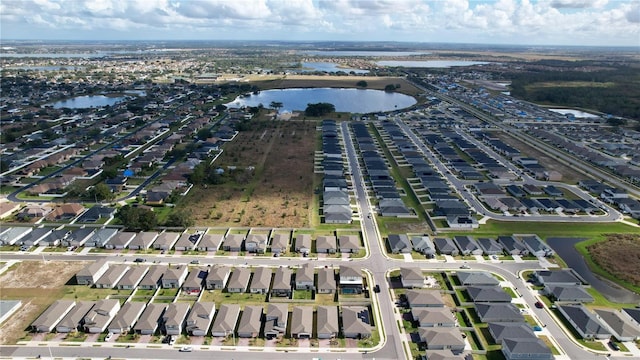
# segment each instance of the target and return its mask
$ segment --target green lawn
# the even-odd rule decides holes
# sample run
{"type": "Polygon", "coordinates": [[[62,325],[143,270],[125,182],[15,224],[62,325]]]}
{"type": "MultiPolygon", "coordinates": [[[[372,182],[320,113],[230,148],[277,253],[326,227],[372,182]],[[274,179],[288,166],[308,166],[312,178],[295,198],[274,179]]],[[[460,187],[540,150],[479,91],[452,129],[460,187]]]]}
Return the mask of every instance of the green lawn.
{"type": "Polygon", "coordinates": [[[565,223],[543,222],[505,222],[489,220],[486,225],[483,225],[478,229],[471,232],[447,232],[447,236],[452,237],[458,235],[471,235],[475,237],[494,237],[502,235],[519,234],[536,234],[545,240],[548,237],[582,237],[591,239],[596,238],[604,238],[604,235],[610,233],[640,233],[640,229],[621,223],[565,223]]]}

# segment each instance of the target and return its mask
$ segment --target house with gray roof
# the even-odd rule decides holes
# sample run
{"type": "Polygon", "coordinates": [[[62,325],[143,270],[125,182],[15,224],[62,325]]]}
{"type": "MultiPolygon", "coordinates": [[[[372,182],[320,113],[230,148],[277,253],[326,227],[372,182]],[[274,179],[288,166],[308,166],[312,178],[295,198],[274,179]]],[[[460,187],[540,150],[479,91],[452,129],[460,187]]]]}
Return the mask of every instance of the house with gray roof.
{"type": "Polygon", "coordinates": [[[539,270],[534,272],[533,275],[534,279],[542,286],[578,286],[583,285],[581,281],[575,274],[572,269],[564,269],[562,270],[539,270]]]}
{"type": "Polygon", "coordinates": [[[182,285],[182,290],[189,295],[199,295],[201,291],[208,274],[208,270],[196,267],[191,269],[184,282],[182,285]]]}
{"type": "Polygon", "coordinates": [[[33,246],[39,245],[40,241],[44,239],[53,231],[54,227],[43,227],[41,228],[35,228],[31,231],[27,233],[18,240],[15,244],[21,245],[21,250],[27,250],[33,246]]]}
{"type": "Polygon", "coordinates": [[[107,271],[95,282],[95,287],[100,288],[107,289],[114,288],[116,285],[129,269],[129,266],[124,264],[117,264],[109,267],[107,271]]]}
{"type": "Polygon", "coordinates": [[[454,355],[452,351],[450,350],[426,350],[425,353],[426,359],[431,360],[464,360],[465,358],[462,354],[454,355]]]}
{"type": "Polygon", "coordinates": [[[264,317],[264,336],[268,339],[270,338],[284,336],[286,332],[287,328],[288,314],[288,305],[284,303],[269,303],[264,317]]]}
{"type": "Polygon", "coordinates": [[[458,271],[456,275],[463,286],[481,286],[498,285],[499,281],[489,273],[481,271],[458,271]]]}
{"type": "Polygon", "coordinates": [[[81,326],[82,321],[87,313],[92,309],[96,302],[90,301],[79,301],[58,323],[55,328],[57,333],[67,333],[75,331],[79,331],[81,326]]]}
{"type": "Polygon", "coordinates": [[[296,236],[295,245],[295,251],[299,253],[306,253],[306,254],[310,253],[311,249],[311,242],[312,242],[310,234],[299,234],[296,236]]]}
{"type": "Polygon", "coordinates": [[[247,289],[251,275],[250,269],[242,267],[236,267],[233,271],[229,280],[227,287],[227,291],[231,293],[243,293],[247,291],[247,289]]]}
{"type": "Polygon", "coordinates": [[[501,287],[497,286],[468,286],[467,289],[467,293],[474,303],[484,302],[499,303],[497,302],[507,303],[511,302],[511,296],[504,291],[501,287]]]}
{"type": "Polygon", "coordinates": [[[455,256],[459,255],[459,251],[452,239],[448,238],[435,238],[433,241],[440,254],[444,255],[448,255],[455,256]]]}
{"type": "Polygon", "coordinates": [[[75,306],[76,302],[72,300],[56,300],[34,321],[32,322],[30,327],[36,332],[51,332],[56,326],[75,306]]]}
{"type": "Polygon", "coordinates": [[[423,307],[444,307],[445,305],[442,295],[439,290],[425,290],[421,289],[417,290],[415,289],[407,290],[405,294],[406,300],[410,308],[423,307]]]}
{"type": "Polygon", "coordinates": [[[271,296],[282,297],[290,297],[292,293],[292,272],[289,268],[285,267],[280,267],[276,269],[271,290],[271,296]]]}
{"type": "Polygon", "coordinates": [[[184,322],[189,311],[189,304],[182,302],[173,302],[168,305],[162,317],[162,322],[166,335],[181,335],[183,327],[184,322]]]}
{"type": "Polygon", "coordinates": [[[182,285],[188,274],[188,267],[184,265],[175,265],[172,267],[168,267],[163,274],[161,280],[162,288],[180,288],[182,285]]]}
{"type": "Polygon", "coordinates": [[[287,253],[288,246],[289,242],[289,234],[285,234],[277,233],[278,234],[274,234],[271,241],[271,245],[270,249],[273,254],[276,255],[287,253]]]}
{"type": "Polygon", "coordinates": [[[242,312],[241,318],[238,327],[237,331],[238,337],[245,338],[254,338],[258,336],[260,332],[263,309],[263,306],[253,306],[247,305],[242,312]]]}
{"type": "Polygon", "coordinates": [[[240,305],[236,304],[222,304],[219,308],[212,327],[211,332],[212,337],[225,337],[234,333],[237,323],[240,312],[240,305]]]}
{"type": "Polygon", "coordinates": [[[427,328],[418,328],[418,334],[422,342],[426,343],[426,348],[430,350],[440,350],[449,349],[454,353],[458,353],[464,351],[465,342],[460,331],[458,329],[449,327],[431,327],[427,328]]]}
{"type": "Polygon", "coordinates": [[[158,232],[139,232],[131,241],[128,246],[129,249],[138,250],[144,250],[149,249],[158,236],[158,232]]]}
{"type": "Polygon", "coordinates": [[[103,299],[98,301],[97,301],[90,311],[85,315],[82,321],[84,330],[89,333],[100,333],[104,331],[116,315],[120,309],[120,301],[117,299],[103,299]]]}
{"type": "Polygon", "coordinates": [[[238,252],[242,251],[242,246],[245,239],[245,236],[241,234],[228,234],[225,239],[222,245],[223,250],[226,251],[234,252],[238,252]]]}
{"type": "Polygon", "coordinates": [[[313,331],[313,306],[295,306],[292,311],[291,320],[291,327],[290,331],[291,337],[296,338],[311,338],[313,331]]]}
{"type": "Polygon", "coordinates": [[[502,254],[503,252],[503,246],[494,239],[488,238],[478,238],[477,241],[478,245],[482,250],[485,255],[495,255],[502,254]]]}
{"type": "Polygon", "coordinates": [[[254,253],[264,254],[266,252],[268,237],[266,234],[249,234],[245,241],[245,247],[247,252],[254,253]]]}
{"type": "Polygon", "coordinates": [[[171,249],[179,238],[180,234],[175,232],[161,232],[153,243],[154,249],[167,251],[171,249]]]}
{"type": "Polygon", "coordinates": [[[300,267],[296,270],[295,279],[295,290],[315,290],[314,282],[314,278],[315,272],[313,265],[309,263],[305,263],[300,267]]]}
{"type": "Polygon", "coordinates": [[[316,240],[316,253],[335,253],[337,250],[337,241],[335,236],[318,236],[316,240]]]}
{"type": "Polygon", "coordinates": [[[492,322],[488,324],[489,332],[493,338],[496,344],[501,344],[505,338],[535,338],[534,332],[530,325],[526,323],[520,322],[509,322],[505,323],[499,322],[492,322]]]}
{"type": "Polygon", "coordinates": [[[475,303],[475,308],[479,317],[482,322],[524,322],[524,318],[517,307],[511,303],[475,303]]]}
{"type": "Polygon", "coordinates": [[[358,294],[362,293],[363,289],[363,279],[361,269],[349,266],[340,265],[339,270],[339,284],[341,293],[346,294],[358,294]]]}
{"type": "Polygon", "coordinates": [[[75,275],[77,285],[92,285],[107,271],[109,267],[108,262],[106,258],[96,261],[91,263],[87,265],[82,269],[75,275]]]}
{"type": "Polygon", "coordinates": [[[254,271],[250,286],[250,292],[256,294],[267,294],[269,291],[272,275],[273,272],[271,268],[265,267],[259,267],[254,271]]]}
{"type": "Polygon", "coordinates": [[[536,337],[530,338],[506,338],[503,340],[501,349],[506,360],[519,360],[523,359],[532,360],[552,360],[554,356],[551,351],[542,340],[536,337]]]}
{"type": "Polygon", "coordinates": [[[372,329],[371,322],[371,315],[368,307],[358,306],[342,306],[342,313],[343,335],[347,338],[367,338],[371,336],[372,329]]]}
{"type": "Polygon", "coordinates": [[[403,289],[404,288],[420,288],[424,287],[425,282],[425,278],[422,272],[419,268],[407,267],[400,267],[400,276],[403,289]]]}
{"type": "Polygon", "coordinates": [[[573,327],[583,339],[607,339],[612,335],[609,331],[594,314],[589,311],[585,306],[581,304],[579,305],[559,305],[558,310],[573,327]]]}
{"type": "Polygon", "coordinates": [[[146,307],[146,303],[142,302],[136,302],[130,301],[124,303],[121,308],[116,315],[111,323],[107,327],[108,332],[116,334],[126,333],[130,331],[135,323],[136,323],[146,307]]]}
{"type": "Polygon", "coordinates": [[[158,303],[148,303],[142,314],[140,316],[133,329],[137,333],[143,335],[153,335],[159,327],[159,322],[164,311],[166,307],[166,304],[158,303]]]}
{"type": "Polygon", "coordinates": [[[200,236],[194,234],[184,233],[179,236],[178,240],[174,243],[174,249],[177,251],[190,251],[195,250],[196,246],[195,242],[199,241],[200,236]]]}
{"type": "Polygon", "coordinates": [[[362,248],[360,238],[358,235],[340,235],[339,239],[339,251],[342,253],[358,253],[362,248]]]}
{"type": "Polygon", "coordinates": [[[0,244],[5,245],[15,245],[18,241],[29,233],[33,231],[33,228],[29,227],[12,227],[0,233],[0,244]]]}
{"type": "Polygon", "coordinates": [[[523,242],[531,254],[538,257],[547,257],[552,256],[556,253],[536,235],[523,235],[525,236],[520,236],[523,242]]]}
{"type": "Polygon", "coordinates": [[[145,266],[134,266],[127,271],[117,284],[116,288],[120,290],[131,290],[135,289],[138,284],[143,278],[149,269],[149,267],[145,266]]]}
{"type": "Polygon", "coordinates": [[[118,233],[107,242],[103,247],[107,249],[112,249],[121,250],[126,248],[136,235],[136,233],[123,231],[118,233]]]}
{"type": "Polygon", "coordinates": [[[166,266],[151,266],[148,271],[138,285],[138,289],[149,290],[153,290],[159,288],[161,284],[161,279],[167,268],[166,266]]]}
{"type": "Polygon", "coordinates": [[[510,255],[525,256],[529,255],[529,251],[525,245],[520,241],[513,236],[499,236],[497,239],[498,243],[502,244],[505,252],[510,255]]]}
{"type": "Polygon", "coordinates": [[[387,239],[389,248],[393,254],[407,253],[411,253],[411,245],[408,236],[405,234],[389,234],[387,239]]]}
{"type": "Polygon", "coordinates": [[[192,336],[206,336],[215,314],[215,302],[201,302],[199,301],[194,303],[186,319],[185,324],[186,332],[192,336]]]}
{"type": "Polygon", "coordinates": [[[338,308],[335,306],[317,306],[317,322],[316,334],[319,339],[329,339],[337,337],[340,330],[338,320],[338,308]]]}
{"type": "Polygon", "coordinates": [[[201,239],[196,246],[197,251],[205,251],[209,252],[218,250],[221,243],[222,243],[224,236],[221,234],[204,234],[201,239]]]}
{"type": "Polygon", "coordinates": [[[456,245],[460,249],[460,253],[465,256],[474,255],[483,255],[483,250],[479,246],[477,242],[472,237],[468,236],[455,236],[453,240],[456,245]]]}
{"type": "Polygon", "coordinates": [[[413,250],[418,252],[424,255],[428,258],[434,258],[436,255],[436,248],[433,242],[429,236],[424,235],[420,236],[415,236],[410,239],[412,244],[413,250]]]}
{"type": "Polygon", "coordinates": [[[549,285],[544,288],[545,293],[554,301],[559,302],[581,302],[579,303],[593,302],[594,298],[580,285],[573,285],[567,286],[561,285],[555,286],[549,285]]]}
{"type": "Polygon", "coordinates": [[[441,307],[415,307],[410,310],[414,321],[421,327],[452,327],[456,326],[456,320],[449,307],[441,307]]]}
{"type": "Polygon", "coordinates": [[[114,236],[118,233],[118,229],[108,228],[101,229],[97,229],[94,233],[92,237],[85,242],[84,247],[98,247],[100,248],[105,247],[106,243],[114,236]]]}
{"type": "Polygon", "coordinates": [[[229,279],[231,272],[231,268],[227,266],[223,265],[216,265],[211,268],[209,273],[206,279],[206,288],[209,290],[221,290],[225,288],[229,279]]]}
{"type": "Polygon", "coordinates": [[[336,292],[337,286],[335,276],[334,268],[319,268],[318,273],[317,292],[321,294],[328,294],[336,292]]]}
{"type": "Polygon", "coordinates": [[[640,309],[636,308],[623,308],[622,311],[623,314],[636,325],[640,326],[640,309]]]}
{"type": "Polygon", "coordinates": [[[66,237],[61,240],[62,246],[73,246],[77,247],[82,246],[93,236],[96,230],[95,228],[80,228],[75,230],[74,230],[66,237]]]}
{"type": "Polygon", "coordinates": [[[611,309],[595,309],[595,312],[610,331],[616,340],[621,342],[628,341],[635,341],[640,339],[640,327],[619,311],[611,309]]]}

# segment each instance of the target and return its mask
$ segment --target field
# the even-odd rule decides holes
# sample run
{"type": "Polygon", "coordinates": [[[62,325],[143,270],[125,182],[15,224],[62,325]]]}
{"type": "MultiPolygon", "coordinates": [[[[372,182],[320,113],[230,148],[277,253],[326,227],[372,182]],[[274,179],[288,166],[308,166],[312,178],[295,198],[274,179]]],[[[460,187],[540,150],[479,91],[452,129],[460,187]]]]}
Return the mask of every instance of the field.
{"type": "Polygon", "coordinates": [[[63,297],[64,286],[74,274],[85,266],[86,262],[23,261],[13,269],[6,272],[0,277],[0,299],[21,299],[23,303],[19,310],[11,317],[11,321],[4,323],[0,329],[0,344],[12,344],[24,335],[24,331],[38,315],[44,311],[54,301],[63,297]]]}
{"type": "Polygon", "coordinates": [[[640,235],[626,234],[613,234],[607,236],[606,240],[597,242],[586,247],[593,263],[616,278],[630,284],[636,289],[640,289],[640,235]]]}
{"type": "Polygon", "coordinates": [[[355,88],[357,82],[363,80],[367,82],[367,89],[373,89],[382,90],[389,84],[400,85],[396,92],[414,96],[423,92],[409,82],[402,78],[394,77],[372,77],[350,76],[330,76],[308,75],[285,75],[287,76],[260,77],[250,78],[248,79],[261,89],[303,88],[329,87],[336,88],[355,88]]]}
{"type": "Polygon", "coordinates": [[[254,171],[244,172],[224,184],[195,187],[178,206],[190,210],[197,225],[206,226],[253,226],[276,227],[302,227],[309,226],[309,216],[313,192],[313,159],[317,121],[253,121],[251,130],[239,133],[235,139],[223,146],[223,153],[215,163],[224,169],[234,165],[239,169],[254,167],[254,171]]]}

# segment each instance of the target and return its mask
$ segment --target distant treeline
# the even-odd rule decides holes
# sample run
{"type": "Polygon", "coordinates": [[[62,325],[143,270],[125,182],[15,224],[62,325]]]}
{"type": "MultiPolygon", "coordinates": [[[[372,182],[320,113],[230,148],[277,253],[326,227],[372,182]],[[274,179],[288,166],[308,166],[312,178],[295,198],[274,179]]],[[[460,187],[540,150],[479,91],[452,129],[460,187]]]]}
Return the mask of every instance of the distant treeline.
{"type": "MultiPolygon", "coordinates": [[[[576,71],[574,62],[572,67],[564,71],[547,71],[519,73],[512,74],[511,94],[515,97],[538,103],[593,109],[608,114],[640,120],[640,69],[636,67],[619,66],[614,69],[606,70],[576,71]]],[[[566,64],[563,62],[550,61],[540,65],[557,66],[566,64]]]]}

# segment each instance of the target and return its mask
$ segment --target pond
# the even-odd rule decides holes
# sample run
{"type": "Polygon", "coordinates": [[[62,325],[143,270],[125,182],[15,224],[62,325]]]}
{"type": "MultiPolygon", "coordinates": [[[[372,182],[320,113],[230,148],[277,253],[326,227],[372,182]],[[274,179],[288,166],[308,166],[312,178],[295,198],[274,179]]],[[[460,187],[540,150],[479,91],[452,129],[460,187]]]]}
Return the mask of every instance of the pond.
{"type": "Polygon", "coordinates": [[[318,51],[312,50],[310,51],[302,51],[302,52],[310,55],[327,56],[333,56],[340,57],[338,56],[353,57],[391,57],[412,56],[427,55],[431,53],[424,51],[366,51],[328,50],[324,51],[320,50],[318,51]]]}
{"type": "Polygon", "coordinates": [[[582,255],[574,247],[576,243],[585,240],[578,238],[548,238],[547,242],[560,257],[566,262],[567,266],[572,268],[594,288],[610,301],[621,303],[635,303],[640,302],[640,296],[628,290],[623,288],[608,280],[595,275],[589,268],[582,255]]]}
{"type": "Polygon", "coordinates": [[[111,106],[125,99],[125,97],[114,97],[102,95],[91,95],[89,96],[81,96],[59,101],[51,104],[55,109],[66,108],[74,109],[85,108],[90,108],[107,106],[111,106]]]}
{"type": "Polygon", "coordinates": [[[334,88],[290,88],[292,89],[264,90],[259,93],[239,97],[226,105],[232,108],[237,108],[245,106],[257,106],[261,104],[267,108],[271,102],[280,102],[284,105],[279,111],[304,111],[309,103],[330,103],[334,105],[337,112],[370,113],[392,111],[407,108],[417,103],[416,99],[410,96],[393,92],[386,92],[381,90],[334,88]]]}
{"type": "Polygon", "coordinates": [[[481,65],[485,65],[490,63],[488,62],[473,61],[453,60],[430,60],[428,61],[377,61],[376,64],[380,66],[395,67],[401,67],[424,68],[445,68],[466,66],[481,65]]]}
{"type": "Polygon", "coordinates": [[[297,70],[300,72],[311,72],[315,71],[332,72],[340,72],[340,71],[348,73],[363,74],[369,73],[369,70],[364,70],[352,68],[345,68],[341,67],[337,64],[329,62],[302,62],[302,70],[297,70]]]}

